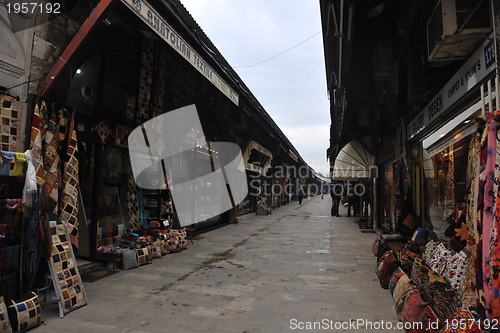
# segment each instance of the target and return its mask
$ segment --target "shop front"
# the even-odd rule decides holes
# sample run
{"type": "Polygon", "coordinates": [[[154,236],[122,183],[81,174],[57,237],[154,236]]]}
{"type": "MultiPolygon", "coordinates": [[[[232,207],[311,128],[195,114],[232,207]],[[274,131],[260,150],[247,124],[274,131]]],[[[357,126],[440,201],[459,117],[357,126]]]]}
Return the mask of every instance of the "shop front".
{"type": "Polygon", "coordinates": [[[407,127],[407,136],[412,157],[413,206],[416,217],[422,220],[420,225],[431,229],[440,241],[428,243],[427,247],[432,254],[426,261],[434,272],[441,272],[451,282],[458,299],[452,303],[460,309],[473,309],[483,321],[500,317],[500,300],[496,292],[498,288],[498,278],[494,273],[498,268],[498,227],[497,212],[500,205],[498,194],[498,141],[498,132],[500,99],[496,98],[499,85],[495,74],[496,62],[492,52],[494,38],[488,38],[472,55],[423,110],[407,127]],[[438,245],[440,250],[433,251],[438,245]],[[454,267],[451,272],[448,267],[454,267]]]}

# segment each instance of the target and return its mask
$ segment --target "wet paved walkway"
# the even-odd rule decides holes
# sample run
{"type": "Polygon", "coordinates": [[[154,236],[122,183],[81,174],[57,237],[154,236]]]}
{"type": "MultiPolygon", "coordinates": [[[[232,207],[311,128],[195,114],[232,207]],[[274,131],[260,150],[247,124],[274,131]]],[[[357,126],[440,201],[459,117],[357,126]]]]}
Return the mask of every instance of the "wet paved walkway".
{"type": "Polygon", "coordinates": [[[234,224],[197,236],[185,251],[154,260],[152,264],[119,273],[85,285],[88,298],[88,305],[68,314],[62,319],[58,318],[56,304],[43,304],[42,311],[45,324],[33,332],[164,332],[265,333],[303,331],[314,332],[402,332],[379,328],[387,322],[396,323],[393,300],[389,292],[381,288],[374,272],[376,260],[370,250],[375,234],[361,232],[353,218],[341,217],[331,217],[329,213],[331,200],[327,195],[323,200],[319,196],[306,201],[300,207],[297,202],[286,205],[266,216],[249,215],[234,224]],[[375,327],[380,329],[366,329],[361,320],[375,327]],[[358,320],[360,326],[348,325],[350,320],[358,320]]]}

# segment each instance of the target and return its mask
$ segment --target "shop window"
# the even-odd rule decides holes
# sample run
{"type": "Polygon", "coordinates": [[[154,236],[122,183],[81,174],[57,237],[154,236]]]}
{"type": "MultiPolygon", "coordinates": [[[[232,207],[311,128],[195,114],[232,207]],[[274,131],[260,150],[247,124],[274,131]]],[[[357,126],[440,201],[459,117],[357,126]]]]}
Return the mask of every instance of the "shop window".
{"type": "Polygon", "coordinates": [[[426,184],[426,214],[438,234],[446,228],[448,219],[454,215],[460,207],[465,204],[467,192],[466,185],[467,178],[468,152],[471,136],[468,136],[458,141],[448,143],[450,145],[430,147],[424,153],[424,168],[426,184]]]}

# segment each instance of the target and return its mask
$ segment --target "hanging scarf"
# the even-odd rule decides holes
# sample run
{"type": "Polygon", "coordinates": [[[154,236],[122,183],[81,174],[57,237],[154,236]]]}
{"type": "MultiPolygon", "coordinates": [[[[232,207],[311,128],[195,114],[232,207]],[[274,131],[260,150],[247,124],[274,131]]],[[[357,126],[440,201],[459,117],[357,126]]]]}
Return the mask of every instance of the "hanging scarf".
{"type": "Polygon", "coordinates": [[[23,192],[23,199],[22,197],[23,206],[27,207],[31,207],[35,196],[37,192],[36,174],[34,166],[32,162],[32,156],[30,150],[25,151],[25,156],[27,164],[27,168],[24,187],[23,192]]]}
{"type": "Polygon", "coordinates": [[[484,190],[483,225],[482,240],[482,259],[484,300],[486,309],[490,309],[490,269],[489,265],[490,261],[490,249],[491,231],[493,220],[493,213],[495,201],[495,195],[493,190],[494,186],[496,153],[496,125],[493,120],[488,124],[487,151],[487,157],[485,169],[485,174],[486,176],[484,190]]]}

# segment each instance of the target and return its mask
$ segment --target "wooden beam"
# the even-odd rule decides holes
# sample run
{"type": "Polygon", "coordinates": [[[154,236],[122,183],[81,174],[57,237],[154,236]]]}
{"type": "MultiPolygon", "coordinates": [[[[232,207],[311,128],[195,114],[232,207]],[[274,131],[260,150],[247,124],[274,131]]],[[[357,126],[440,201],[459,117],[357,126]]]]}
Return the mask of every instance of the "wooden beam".
{"type": "Polygon", "coordinates": [[[56,61],[40,85],[37,93],[42,96],[46,95],[52,87],[54,82],[62,72],[72,57],[79,49],[81,45],[89,36],[94,29],[97,22],[101,20],[106,12],[109,8],[111,3],[116,0],[101,0],[98,5],[94,8],[90,14],[66,48],[56,61]]]}

